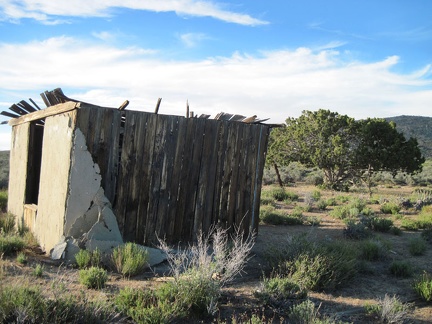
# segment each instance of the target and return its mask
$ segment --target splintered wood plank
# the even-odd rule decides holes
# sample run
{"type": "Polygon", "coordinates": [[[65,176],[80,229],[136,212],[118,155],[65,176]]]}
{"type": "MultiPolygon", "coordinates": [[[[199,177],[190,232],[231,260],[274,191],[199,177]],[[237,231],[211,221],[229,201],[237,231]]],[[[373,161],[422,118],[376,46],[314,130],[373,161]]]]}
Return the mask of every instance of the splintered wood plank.
{"type": "Polygon", "coordinates": [[[231,184],[233,171],[233,162],[235,154],[236,136],[239,125],[238,123],[232,123],[226,122],[227,132],[226,144],[226,148],[225,153],[223,157],[223,177],[221,180],[221,192],[219,214],[219,221],[222,226],[226,228],[230,226],[228,218],[228,209],[230,194],[229,196],[231,184]]]}
{"type": "Polygon", "coordinates": [[[267,150],[268,139],[270,132],[270,127],[263,125],[259,125],[259,136],[257,140],[256,168],[255,175],[254,185],[253,200],[253,206],[254,204],[253,212],[251,216],[251,228],[256,232],[258,231],[260,199],[262,183],[262,179],[267,150]]]}
{"type": "Polygon", "coordinates": [[[167,116],[158,116],[157,127],[154,140],[153,162],[151,170],[149,200],[147,222],[145,231],[146,235],[146,242],[157,242],[157,236],[163,239],[163,232],[161,237],[159,232],[161,224],[164,220],[164,215],[159,214],[159,200],[161,196],[161,190],[165,190],[161,186],[163,173],[165,172],[164,168],[166,167],[165,155],[164,148],[167,134],[168,122],[167,116]]]}
{"type": "MultiPolygon", "coordinates": [[[[179,150],[182,150],[181,166],[180,169],[178,194],[176,211],[177,213],[175,221],[174,236],[178,241],[183,240],[183,241],[188,239],[190,234],[189,232],[190,216],[186,214],[187,207],[190,197],[193,193],[189,191],[190,189],[190,179],[189,177],[190,167],[193,157],[194,143],[196,124],[196,119],[186,118],[183,123],[182,132],[184,135],[182,139],[183,144],[179,143],[179,150]]],[[[176,168],[179,168],[178,164],[176,168]]]]}
{"type": "Polygon", "coordinates": [[[193,137],[193,144],[191,150],[192,155],[187,166],[187,175],[185,191],[186,196],[184,216],[185,223],[183,223],[182,236],[185,240],[196,239],[196,232],[194,232],[195,225],[194,220],[196,201],[198,190],[199,173],[201,161],[204,135],[205,119],[192,119],[195,128],[192,135],[193,137]]]}
{"type": "Polygon", "coordinates": [[[250,125],[250,145],[248,154],[248,158],[246,166],[247,174],[245,182],[245,186],[247,193],[245,196],[244,207],[248,212],[247,216],[243,225],[243,231],[245,235],[247,235],[252,232],[254,232],[252,219],[256,212],[254,209],[254,197],[256,174],[257,153],[259,136],[260,134],[260,125],[250,125]]]}
{"type": "Polygon", "coordinates": [[[197,192],[197,197],[195,207],[194,224],[194,232],[197,234],[201,232],[206,234],[211,225],[212,220],[213,202],[214,196],[215,178],[217,163],[216,161],[217,153],[218,127],[219,123],[215,123],[212,119],[205,122],[205,128],[203,141],[198,183],[197,192]]]}
{"type": "Polygon", "coordinates": [[[244,124],[237,123],[233,123],[232,127],[234,127],[236,132],[235,137],[233,154],[231,164],[231,179],[229,191],[228,214],[228,226],[232,229],[235,224],[235,217],[236,209],[239,199],[239,177],[240,157],[243,152],[241,150],[242,133],[244,124]]]}
{"type": "Polygon", "coordinates": [[[250,157],[249,153],[250,153],[252,143],[251,142],[251,129],[250,125],[242,123],[242,138],[240,144],[240,151],[241,151],[239,165],[239,167],[237,197],[235,212],[235,219],[234,221],[235,225],[235,229],[245,232],[245,225],[248,229],[248,222],[250,210],[248,204],[249,200],[250,190],[247,185],[248,171],[248,160],[250,157]]]}
{"type": "Polygon", "coordinates": [[[167,237],[170,238],[170,241],[175,242],[182,238],[177,236],[176,226],[180,226],[178,219],[182,219],[181,215],[179,215],[179,208],[181,185],[181,174],[183,170],[183,163],[182,163],[185,147],[185,142],[187,130],[187,122],[185,117],[177,117],[175,126],[173,130],[172,136],[175,147],[173,147],[173,152],[172,167],[171,165],[172,172],[168,181],[169,198],[168,205],[169,207],[167,213],[167,225],[166,229],[167,237]]]}
{"type": "Polygon", "coordinates": [[[218,136],[217,147],[217,154],[215,159],[217,163],[216,162],[215,179],[216,179],[215,183],[213,204],[212,221],[213,224],[217,224],[220,219],[221,199],[223,182],[225,169],[226,160],[225,158],[227,149],[228,129],[228,122],[224,121],[218,121],[218,131],[217,138],[218,136]]]}
{"type": "Polygon", "coordinates": [[[144,153],[143,149],[146,136],[146,129],[148,114],[132,113],[125,118],[130,119],[134,126],[131,132],[132,138],[130,138],[127,130],[125,129],[125,136],[130,139],[131,143],[127,148],[131,150],[129,155],[130,161],[128,173],[130,174],[125,213],[125,219],[124,240],[137,242],[137,225],[139,222],[139,218],[144,216],[141,211],[140,200],[141,195],[147,194],[141,190],[143,189],[142,185],[143,181],[142,174],[142,162],[144,153]]]}
{"type": "Polygon", "coordinates": [[[144,244],[150,243],[146,235],[146,229],[149,215],[148,211],[150,199],[150,193],[153,188],[150,187],[153,161],[154,141],[157,128],[158,115],[148,113],[147,116],[147,123],[146,128],[141,130],[145,138],[142,148],[142,159],[140,163],[140,179],[142,188],[139,203],[139,208],[136,233],[137,243],[144,244]]]}
{"type": "Polygon", "coordinates": [[[63,113],[77,108],[78,104],[74,102],[65,102],[67,103],[60,104],[46,108],[46,109],[36,111],[11,120],[7,123],[11,126],[13,126],[32,121],[37,120],[43,119],[50,116],[63,113]]]}
{"type": "Polygon", "coordinates": [[[115,208],[114,206],[119,227],[123,237],[125,240],[125,235],[129,235],[126,231],[128,227],[127,223],[131,213],[128,204],[128,197],[132,180],[132,168],[135,164],[134,153],[135,139],[134,141],[137,118],[137,113],[129,112],[124,123],[124,130],[122,148],[119,167],[118,186],[115,208]]]}
{"type": "Polygon", "coordinates": [[[169,218],[169,210],[175,207],[176,196],[177,192],[177,188],[172,188],[175,163],[176,150],[178,137],[178,123],[179,117],[175,116],[162,116],[166,120],[165,135],[162,148],[163,160],[161,172],[161,179],[159,193],[158,216],[156,226],[156,232],[159,238],[166,236],[166,240],[171,243],[172,239],[169,233],[170,223],[174,223],[174,220],[169,218]]]}

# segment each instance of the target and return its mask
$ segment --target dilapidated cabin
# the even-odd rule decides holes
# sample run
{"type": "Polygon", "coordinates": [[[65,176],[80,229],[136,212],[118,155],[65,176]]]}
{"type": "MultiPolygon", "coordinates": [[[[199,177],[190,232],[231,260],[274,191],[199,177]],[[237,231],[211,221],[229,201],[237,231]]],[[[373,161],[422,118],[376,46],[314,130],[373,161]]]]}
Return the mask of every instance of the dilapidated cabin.
{"type": "Polygon", "coordinates": [[[35,234],[45,251],[49,251],[57,245],[73,241],[76,247],[90,247],[105,242],[108,246],[122,240],[148,245],[155,243],[158,237],[172,242],[192,242],[200,232],[206,233],[213,225],[218,224],[231,230],[239,228],[247,234],[258,229],[261,182],[270,126],[253,119],[219,113],[217,119],[201,118],[190,118],[138,111],[101,107],[67,98],[59,89],[42,94],[48,107],[42,110],[26,108],[25,102],[14,106],[27,112],[19,115],[11,114],[12,134],[8,210],[19,217],[35,234]]]}

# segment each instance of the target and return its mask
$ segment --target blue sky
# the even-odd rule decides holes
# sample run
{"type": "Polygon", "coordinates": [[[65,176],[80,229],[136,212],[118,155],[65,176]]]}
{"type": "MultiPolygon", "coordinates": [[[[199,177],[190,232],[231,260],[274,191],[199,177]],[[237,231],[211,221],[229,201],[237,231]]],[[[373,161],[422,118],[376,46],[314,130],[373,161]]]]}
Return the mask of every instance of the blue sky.
{"type": "MultiPolygon", "coordinates": [[[[126,99],[130,100],[129,110],[153,111],[158,98],[163,98],[159,113],[185,115],[186,99],[195,113],[215,114],[221,111],[269,119],[275,123],[283,122],[288,117],[298,117],[303,110],[328,109],[357,118],[409,115],[432,116],[432,1],[428,0],[233,0],[229,1],[209,0],[96,0],[32,0],[16,1],[0,0],[0,110],[6,110],[11,104],[30,97],[43,106],[38,93],[60,87],[70,97],[104,106],[117,107],[126,99]]],[[[3,124],[0,128],[0,150],[10,149],[10,127],[3,124]]]]}

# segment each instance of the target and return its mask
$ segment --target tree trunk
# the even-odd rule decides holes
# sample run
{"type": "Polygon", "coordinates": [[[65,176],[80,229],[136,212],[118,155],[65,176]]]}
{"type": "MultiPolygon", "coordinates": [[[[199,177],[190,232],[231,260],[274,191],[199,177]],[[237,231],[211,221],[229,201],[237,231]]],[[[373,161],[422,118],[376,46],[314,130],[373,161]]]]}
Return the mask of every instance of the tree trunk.
{"type": "Polygon", "coordinates": [[[277,177],[278,182],[281,188],[285,187],[283,185],[283,184],[279,171],[278,167],[276,163],[274,163],[274,167],[277,177]]]}

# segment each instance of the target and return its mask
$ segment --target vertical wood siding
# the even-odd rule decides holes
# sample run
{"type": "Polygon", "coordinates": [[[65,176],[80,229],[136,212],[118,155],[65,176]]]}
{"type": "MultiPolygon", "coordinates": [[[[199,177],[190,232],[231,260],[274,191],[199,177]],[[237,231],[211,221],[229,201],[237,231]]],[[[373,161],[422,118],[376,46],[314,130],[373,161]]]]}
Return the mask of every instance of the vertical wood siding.
{"type": "Polygon", "coordinates": [[[206,233],[213,225],[218,224],[232,230],[239,228],[247,234],[251,231],[256,231],[258,227],[258,216],[262,174],[264,166],[269,132],[269,127],[265,125],[240,123],[199,118],[188,118],[133,111],[120,111],[113,109],[90,107],[79,109],[77,125],[86,136],[88,148],[101,169],[102,185],[108,198],[112,203],[124,240],[145,244],[157,243],[157,237],[164,238],[169,242],[192,242],[200,232],[206,233]]]}

